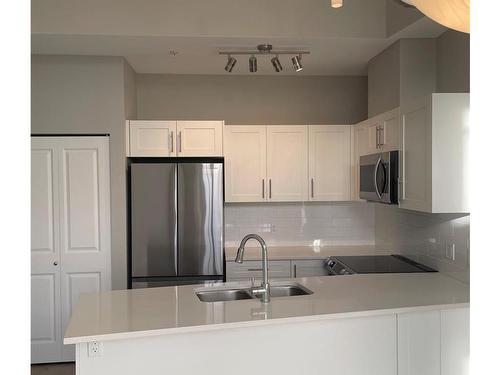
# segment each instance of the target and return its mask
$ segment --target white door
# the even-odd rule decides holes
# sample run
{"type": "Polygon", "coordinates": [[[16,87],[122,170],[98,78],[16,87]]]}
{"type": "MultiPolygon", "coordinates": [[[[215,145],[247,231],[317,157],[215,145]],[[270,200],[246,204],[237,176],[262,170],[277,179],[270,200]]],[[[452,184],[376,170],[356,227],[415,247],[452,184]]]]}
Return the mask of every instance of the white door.
{"type": "Polygon", "coordinates": [[[129,123],[130,156],[137,157],[156,157],[176,156],[176,121],[145,121],[131,120],[129,123]]]}
{"type": "Polygon", "coordinates": [[[59,179],[57,165],[58,156],[56,147],[49,141],[43,138],[33,138],[31,156],[31,359],[32,363],[43,362],[57,362],[62,360],[62,337],[60,283],[60,241],[58,236],[59,230],[59,198],[58,183],[59,179]]]}
{"type": "Polygon", "coordinates": [[[390,111],[385,113],[381,115],[381,120],[379,140],[382,151],[391,151],[399,149],[400,129],[399,123],[401,122],[399,118],[400,114],[399,108],[390,111]]]}
{"type": "Polygon", "coordinates": [[[308,180],[307,176],[308,162],[307,126],[296,125],[294,126],[281,126],[267,126],[267,163],[268,189],[267,194],[270,201],[303,201],[308,200],[308,180]]]}
{"type": "Polygon", "coordinates": [[[226,202],[261,202],[266,200],[266,126],[225,126],[224,135],[225,179],[225,198],[226,202]]]}
{"type": "Polygon", "coordinates": [[[309,127],[309,199],[316,201],[348,201],[350,198],[350,170],[351,166],[350,157],[350,135],[351,127],[340,125],[315,125],[309,127]]]}
{"type": "Polygon", "coordinates": [[[432,184],[431,186],[432,150],[431,107],[429,99],[426,97],[416,101],[407,107],[401,109],[401,141],[400,164],[400,191],[399,206],[406,209],[431,212],[432,206],[432,184]]]}
{"type": "Polygon", "coordinates": [[[62,346],[62,339],[73,308],[78,300],[80,293],[111,290],[110,251],[111,247],[110,236],[109,137],[38,137],[32,139],[32,284],[32,363],[41,362],[68,361],[74,360],[74,346],[62,346]],[[52,330],[49,323],[53,323],[55,340],[52,351],[47,350],[50,336],[46,333],[52,330]],[[49,172],[52,176],[52,194],[47,193],[48,188],[42,189],[41,186],[48,186],[49,172]],[[50,170],[48,165],[46,149],[50,150],[51,157],[50,170]]]}
{"type": "Polygon", "coordinates": [[[441,375],[469,375],[470,329],[469,307],[457,309],[441,310],[441,375]]]}
{"type": "Polygon", "coordinates": [[[223,156],[223,121],[177,121],[177,150],[178,156],[223,156]]]}
{"type": "MultiPolygon", "coordinates": [[[[110,268],[110,204],[109,143],[107,137],[80,137],[63,139],[61,147],[60,172],[62,184],[60,193],[61,209],[61,279],[62,317],[63,331],[67,325],[73,309],[81,293],[99,292],[111,289],[110,268]]],[[[74,360],[74,346],[63,346],[63,360],[74,360]]]]}

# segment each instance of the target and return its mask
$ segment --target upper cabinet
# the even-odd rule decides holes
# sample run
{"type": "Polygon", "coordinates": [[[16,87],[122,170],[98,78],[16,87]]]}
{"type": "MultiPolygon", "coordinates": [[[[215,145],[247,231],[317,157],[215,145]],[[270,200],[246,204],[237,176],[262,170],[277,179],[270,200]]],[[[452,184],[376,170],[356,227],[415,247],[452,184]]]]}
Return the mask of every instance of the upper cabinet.
{"type": "Polygon", "coordinates": [[[149,121],[129,120],[127,126],[127,140],[128,156],[139,157],[160,157],[183,156],[222,156],[223,152],[222,143],[223,121],[149,121]]]}
{"type": "Polygon", "coordinates": [[[268,197],[270,201],[304,201],[308,199],[307,167],[308,159],[307,126],[296,125],[288,126],[275,125],[277,126],[267,126],[267,165],[268,187],[268,197]]]}
{"type": "Polygon", "coordinates": [[[399,149],[399,132],[400,134],[399,108],[397,108],[373,117],[362,122],[355,127],[358,129],[357,136],[357,155],[364,155],[382,152],[397,150],[399,149]]]}
{"type": "Polygon", "coordinates": [[[343,126],[315,125],[309,127],[309,196],[310,200],[319,201],[345,201],[350,199],[351,165],[350,160],[351,144],[350,140],[351,134],[351,126],[343,126]]]}
{"type": "Polygon", "coordinates": [[[432,213],[460,213],[469,212],[469,191],[467,182],[469,181],[468,160],[469,152],[468,148],[469,138],[469,94],[432,94],[401,107],[401,130],[400,175],[400,207],[407,209],[432,213]]]}
{"type": "Polygon", "coordinates": [[[266,181],[267,181],[266,168],[266,126],[252,126],[246,125],[238,126],[226,126],[224,133],[225,177],[225,198],[227,202],[259,202],[267,200],[266,181]]]}
{"type": "Polygon", "coordinates": [[[315,125],[308,126],[292,125],[254,126],[250,125],[236,126],[225,126],[224,134],[225,166],[225,194],[226,202],[253,202],[272,201],[276,202],[305,201],[337,201],[350,199],[351,147],[351,126],[315,125]]]}

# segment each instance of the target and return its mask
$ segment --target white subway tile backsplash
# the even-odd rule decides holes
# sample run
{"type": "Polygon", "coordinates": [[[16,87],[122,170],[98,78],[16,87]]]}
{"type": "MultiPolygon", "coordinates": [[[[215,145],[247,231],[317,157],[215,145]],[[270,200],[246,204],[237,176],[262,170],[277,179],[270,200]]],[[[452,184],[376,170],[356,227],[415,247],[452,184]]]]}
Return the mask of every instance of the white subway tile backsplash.
{"type": "Polygon", "coordinates": [[[468,214],[428,214],[404,210],[392,206],[376,205],[375,210],[375,234],[377,250],[389,251],[399,253],[465,282],[469,282],[469,252],[470,222],[468,214]],[[453,251],[449,248],[454,246],[454,260],[447,256],[447,245],[449,250],[448,255],[453,251]]]}
{"type": "Polygon", "coordinates": [[[325,203],[311,202],[301,202],[297,203],[279,203],[225,204],[225,238],[227,246],[236,246],[245,234],[252,232],[262,235],[268,244],[273,245],[299,244],[312,246],[315,242],[324,245],[375,244],[374,205],[369,203],[358,202],[325,203]]]}

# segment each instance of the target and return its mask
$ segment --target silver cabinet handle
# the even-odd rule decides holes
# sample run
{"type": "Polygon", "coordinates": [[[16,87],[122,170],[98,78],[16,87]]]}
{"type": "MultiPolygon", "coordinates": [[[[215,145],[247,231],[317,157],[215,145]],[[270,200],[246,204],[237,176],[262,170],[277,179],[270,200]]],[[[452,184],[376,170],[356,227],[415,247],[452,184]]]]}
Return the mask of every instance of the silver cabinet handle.
{"type": "Polygon", "coordinates": [[[262,179],[262,198],[265,199],[265,181],[266,180],[262,179]]]}
{"type": "Polygon", "coordinates": [[[174,151],[174,138],[173,131],[170,131],[170,152],[173,153],[174,151]]]}
{"type": "Polygon", "coordinates": [[[311,178],[311,198],[314,198],[314,180],[315,179],[311,178]]]}
{"type": "Polygon", "coordinates": [[[379,129],[379,146],[382,147],[385,143],[383,138],[384,134],[385,131],[383,126],[382,125],[379,129]]]}
{"type": "Polygon", "coordinates": [[[295,263],[294,266],[293,277],[296,278],[297,276],[297,266],[295,263]]]}
{"type": "Polygon", "coordinates": [[[269,199],[273,198],[272,197],[272,183],[270,178],[269,180],[269,199]]]}
{"type": "Polygon", "coordinates": [[[264,269],[260,268],[248,268],[247,271],[261,271],[264,269]]]}
{"type": "Polygon", "coordinates": [[[179,137],[178,135],[179,140],[178,149],[179,153],[182,152],[182,134],[180,130],[179,133],[179,137]]]}
{"type": "Polygon", "coordinates": [[[378,126],[376,129],[376,148],[378,149],[380,145],[379,137],[379,133],[380,129],[378,126]]]}
{"type": "Polygon", "coordinates": [[[58,261],[54,261],[53,264],[55,266],[59,265],[58,264],[58,261]]]}

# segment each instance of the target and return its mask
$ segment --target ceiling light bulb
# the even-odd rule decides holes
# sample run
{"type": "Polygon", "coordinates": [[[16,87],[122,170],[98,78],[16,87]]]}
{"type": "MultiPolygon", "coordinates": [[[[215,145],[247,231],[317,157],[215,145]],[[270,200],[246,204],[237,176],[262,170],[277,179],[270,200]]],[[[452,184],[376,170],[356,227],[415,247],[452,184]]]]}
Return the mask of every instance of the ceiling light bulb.
{"type": "Polygon", "coordinates": [[[235,58],[229,55],[228,54],[228,59],[227,63],[225,67],[225,70],[228,72],[232,72],[233,69],[237,61],[235,58]]]}
{"type": "Polygon", "coordinates": [[[343,6],[343,0],[331,0],[331,6],[334,8],[339,8],[343,6]]]}
{"type": "Polygon", "coordinates": [[[252,74],[253,73],[257,71],[257,60],[255,56],[253,54],[249,59],[249,70],[252,74]]]}
{"type": "Polygon", "coordinates": [[[276,72],[281,72],[283,69],[281,64],[277,55],[271,59],[271,62],[276,72]]]}
{"type": "Polygon", "coordinates": [[[292,60],[293,65],[296,71],[297,72],[298,72],[304,69],[301,63],[301,55],[297,55],[299,56],[293,56],[291,60],[292,60]]]}

